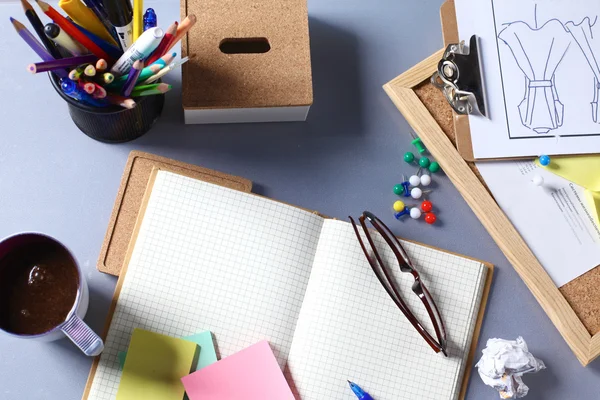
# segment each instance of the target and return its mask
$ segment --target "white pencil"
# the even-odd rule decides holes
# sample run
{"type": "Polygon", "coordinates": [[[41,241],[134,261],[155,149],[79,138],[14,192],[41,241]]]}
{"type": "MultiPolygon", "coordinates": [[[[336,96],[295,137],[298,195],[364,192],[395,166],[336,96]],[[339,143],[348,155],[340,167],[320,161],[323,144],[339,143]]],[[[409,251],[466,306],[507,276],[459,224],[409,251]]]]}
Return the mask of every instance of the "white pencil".
{"type": "Polygon", "coordinates": [[[173,63],[160,70],[160,71],[143,82],[142,84],[148,84],[152,83],[156,81],[165,75],[172,70],[177,68],[189,60],[189,57],[185,57],[178,61],[173,63]]]}

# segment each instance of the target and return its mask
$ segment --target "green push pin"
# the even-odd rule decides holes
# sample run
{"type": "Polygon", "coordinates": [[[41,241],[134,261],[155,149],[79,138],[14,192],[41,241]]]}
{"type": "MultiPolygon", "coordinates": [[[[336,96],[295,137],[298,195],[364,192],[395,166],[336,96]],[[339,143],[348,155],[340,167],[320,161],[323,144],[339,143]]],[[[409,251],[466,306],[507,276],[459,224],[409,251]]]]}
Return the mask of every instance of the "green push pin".
{"type": "Polygon", "coordinates": [[[423,168],[428,168],[430,165],[430,160],[426,157],[421,157],[419,160],[419,165],[423,168]]]}
{"type": "Polygon", "coordinates": [[[393,191],[395,195],[401,196],[404,192],[404,188],[402,184],[397,184],[393,187],[393,191]]]}
{"type": "Polygon", "coordinates": [[[431,162],[428,168],[431,173],[435,173],[439,171],[440,169],[439,163],[435,161],[434,161],[432,162],[431,162]]]}
{"type": "Polygon", "coordinates": [[[410,131],[410,133],[413,138],[413,139],[411,142],[417,149],[420,154],[423,154],[426,150],[421,140],[414,132],[410,131]]]}
{"type": "Polygon", "coordinates": [[[405,162],[410,164],[411,163],[414,161],[415,157],[413,153],[411,152],[406,152],[403,157],[405,162]]]}

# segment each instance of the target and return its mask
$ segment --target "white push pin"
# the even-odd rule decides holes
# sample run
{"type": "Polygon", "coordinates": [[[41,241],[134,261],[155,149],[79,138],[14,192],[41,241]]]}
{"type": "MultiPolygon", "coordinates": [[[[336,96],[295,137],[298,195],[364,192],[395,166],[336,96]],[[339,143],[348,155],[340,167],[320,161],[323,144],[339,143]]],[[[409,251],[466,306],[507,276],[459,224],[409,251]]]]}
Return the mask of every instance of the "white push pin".
{"type": "MultiPolygon", "coordinates": [[[[542,176],[538,175],[535,175],[532,180],[532,183],[536,186],[541,186],[544,184],[544,180],[542,176]]],[[[411,194],[412,196],[412,191],[411,194]]]]}
{"type": "Polygon", "coordinates": [[[422,214],[418,207],[414,207],[410,209],[410,217],[413,219],[418,219],[420,218],[422,214]]]}
{"type": "Polygon", "coordinates": [[[421,178],[417,175],[412,175],[409,179],[409,181],[410,185],[415,187],[420,185],[421,183],[421,178]]]}
{"type": "Polygon", "coordinates": [[[427,186],[431,184],[432,180],[431,181],[431,176],[427,174],[425,174],[420,177],[420,184],[423,186],[427,186]]]}
{"type": "Polygon", "coordinates": [[[422,190],[417,187],[416,188],[412,188],[410,192],[410,196],[414,199],[420,199],[423,194],[431,192],[431,190],[422,191],[422,190]]]}

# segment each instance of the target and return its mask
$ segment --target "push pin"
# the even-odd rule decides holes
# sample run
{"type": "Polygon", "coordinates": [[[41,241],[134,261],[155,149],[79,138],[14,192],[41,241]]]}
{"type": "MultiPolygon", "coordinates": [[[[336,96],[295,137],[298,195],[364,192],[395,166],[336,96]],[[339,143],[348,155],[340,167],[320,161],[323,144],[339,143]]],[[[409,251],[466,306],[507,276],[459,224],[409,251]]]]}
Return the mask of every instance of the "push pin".
{"type": "Polygon", "coordinates": [[[427,174],[422,174],[424,175],[420,176],[420,182],[421,186],[425,186],[425,187],[430,185],[432,181],[431,178],[431,176],[427,174]]]}
{"type": "Polygon", "coordinates": [[[435,173],[439,171],[440,169],[439,163],[435,161],[431,162],[428,168],[428,169],[431,173],[435,173]]]}
{"type": "Polygon", "coordinates": [[[403,158],[405,162],[411,164],[415,159],[415,157],[413,153],[409,151],[405,153],[403,158]]]}
{"type": "Polygon", "coordinates": [[[421,216],[422,215],[421,210],[420,210],[416,207],[414,207],[410,209],[410,217],[413,219],[419,219],[421,216]]]}
{"type": "Polygon", "coordinates": [[[409,182],[411,186],[419,186],[421,183],[421,178],[422,177],[418,176],[418,171],[416,175],[412,175],[409,179],[409,182]]]}
{"type": "Polygon", "coordinates": [[[532,180],[533,185],[537,186],[541,186],[544,184],[544,180],[542,176],[538,175],[535,175],[532,180]]]}
{"type": "Polygon", "coordinates": [[[419,164],[422,168],[426,168],[430,167],[431,162],[430,162],[429,158],[425,157],[421,157],[419,160],[419,164]]]}
{"type": "Polygon", "coordinates": [[[425,222],[430,225],[435,223],[437,218],[435,214],[431,212],[427,212],[425,215],[425,222]]]}
{"type": "Polygon", "coordinates": [[[422,211],[427,213],[431,212],[432,208],[432,204],[431,201],[427,200],[424,200],[421,204],[421,209],[422,211]]]}
{"type": "Polygon", "coordinates": [[[399,220],[402,216],[407,215],[411,212],[408,209],[402,201],[398,200],[398,201],[394,202],[393,207],[394,211],[397,211],[394,213],[394,217],[399,220]]]}
{"type": "Polygon", "coordinates": [[[424,191],[421,189],[417,187],[416,187],[410,190],[410,196],[415,199],[417,199],[421,198],[423,194],[426,194],[432,191],[424,191]]]}
{"type": "Polygon", "coordinates": [[[539,163],[543,166],[547,166],[550,164],[551,160],[549,156],[547,155],[541,155],[539,158],[539,163]]]}
{"type": "Polygon", "coordinates": [[[413,139],[411,142],[417,149],[420,154],[423,154],[426,150],[426,149],[420,138],[412,131],[410,131],[410,133],[413,138],[413,139]]]}
{"type": "Polygon", "coordinates": [[[404,192],[404,186],[400,183],[395,185],[394,184],[393,191],[395,195],[401,196],[404,192]]]}

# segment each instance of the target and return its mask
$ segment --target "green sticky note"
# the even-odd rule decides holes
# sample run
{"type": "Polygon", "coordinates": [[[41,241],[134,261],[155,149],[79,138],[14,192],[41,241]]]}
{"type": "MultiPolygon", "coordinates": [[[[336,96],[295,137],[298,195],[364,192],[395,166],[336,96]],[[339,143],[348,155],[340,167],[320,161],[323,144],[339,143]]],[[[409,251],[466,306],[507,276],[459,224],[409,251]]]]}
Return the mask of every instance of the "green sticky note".
{"type": "Polygon", "coordinates": [[[132,400],[136,399],[153,400],[182,400],[185,391],[180,379],[189,374],[196,355],[198,347],[196,343],[135,328],[129,347],[116,397],[117,400],[132,400]]]}
{"type": "MultiPolygon", "coordinates": [[[[211,333],[210,331],[205,331],[200,333],[184,337],[183,339],[189,341],[196,343],[199,347],[199,356],[196,364],[192,366],[192,373],[214,363],[217,361],[217,357],[211,333]]],[[[119,366],[122,371],[127,356],[127,352],[123,351],[118,352],[119,366]]]]}
{"type": "Polygon", "coordinates": [[[216,362],[217,358],[211,332],[210,331],[206,331],[193,335],[184,337],[183,339],[196,343],[201,349],[198,359],[197,365],[194,367],[193,372],[201,369],[216,362]]]}

